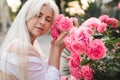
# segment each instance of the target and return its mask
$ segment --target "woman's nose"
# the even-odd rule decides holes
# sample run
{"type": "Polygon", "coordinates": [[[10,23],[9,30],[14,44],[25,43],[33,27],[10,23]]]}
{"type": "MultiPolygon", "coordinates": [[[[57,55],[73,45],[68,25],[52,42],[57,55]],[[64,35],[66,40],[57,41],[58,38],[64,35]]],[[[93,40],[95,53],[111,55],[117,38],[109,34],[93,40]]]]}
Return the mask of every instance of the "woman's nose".
{"type": "Polygon", "coordinates": [[[45,25],[45,18],[41,18],[39,21],[39,22],[41,25],[45,25]]]}

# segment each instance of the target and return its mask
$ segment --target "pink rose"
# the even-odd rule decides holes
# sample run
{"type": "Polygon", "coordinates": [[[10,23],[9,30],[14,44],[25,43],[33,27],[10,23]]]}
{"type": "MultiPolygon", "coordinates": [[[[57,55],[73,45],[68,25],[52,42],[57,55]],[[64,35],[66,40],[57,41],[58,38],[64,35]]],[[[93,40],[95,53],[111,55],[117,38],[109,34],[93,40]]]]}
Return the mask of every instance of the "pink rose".
{"type": "Polygon", "coordinates": [[[55,23],[59,23],[62,19],[63,18],[65,17],[63,16],[65,15],[62,14],[58,15],[58,16],[55,23]]]}
{"type": "Polygon", "coordinates": [[[56,26],[55,28],[52,28],[50,34],[55,41],[58,37],[60,33],[59,34],[59,30],[56,26]]]}
{"type": "Polygon", "coordinates": [[[75,53],[71,54],[71,57],[69,63],[69,67],[73,67],[74,68],[78,67],[81,62],[82,59],[81,59],[80,55],[79,55],[75,53]]]}
{"type": "Polygon", "coordinates": [[[104,57],[106,54],[107,49],[104,44],[100,39],[97,39],[93,40],[89,46],[87,48],[87,53],[86,53],[89,58],[94,60],[98,60],[104,57]]]}
{"type": "Polygon", "coordinates": [[[74,41],[72,44],[72,48],[77,54],[81,54],[86,51],[86,45],[80,41],[74,41]]]}
{"type": "Polygon", "coordinates": [[[62,18],[59,24],[60,24],[60,28],[59,26],[60,30],[64,31],[69,30],[70,30],[72,26],[73,25],[71,20],[67,17],[63,17],[65,18],[62,18]]]}
{"type": "Polygon", "coordinates": [[[81,67],[82,76],[83,76],[85,80],[92,80],[93,78],[93,73],[92,75],[93,71],[89,66],[90,65],[86,65],[81,67]]]}
{"type": "Polygon", "coordinates": [[[89,45],[93,38],[91,34],[89,33],[88,32],[88,27],[79,27],[76,33],[76,37],[75,40],[80,42],[80,44],[84,44],[85,46],[89,45]]]}
{"type": "Polygon", "coordinates": [[[109,16],[107,15],[103,15],[98,18],[102,21],[100,22],[102,22],[106,23],[108,26],[112,26],[112,28],[117,28],[118,24],[118,20],[114,18],[109,18],[109,16]]]}
{"type": "Polygon", "coordinates": [[[67,49],[71,52],[79,54],[81,54],[86,51],[87,44],[88,45],[89,45],[93,38],[91,34],[92,34],[92,32],[90,28],[86,27],[78,27],[80,28],[75,27],[73,28],[71,28],[70,32],[69,36],[70,35],[69,37],[65,38],[65,42],[64,40],[67,49]]]}
{"type": "Polygon", "coordinates": [[[80,67],[72,68],[74,67],[68,67],[70,68],[70,72],[72,76],[73,76],[77,79],[82,79],[83,77],[81,72],[80,67]]]}
{"type": "Polygon", "coordinates": [[[64,40],[65,47],[72,53],[74,53],[74,51],[72,47],[72,45],[71,38],[69,37],[65,37],[64,40]]]}
{"type": "Polygon", "coordinates": [[[98,27],[101,23],[102,22],[98,19],[94,17],[88,19],[84,22],[83,22],[81,26],[88,27],[92,29],[96,29],[96,27],[98,27]]]}
{"type": "Polygon", "coordinates": [[[110,18],[106,18],[106,22],[105,22],[108,26],[112,24],[112,19],[110,18]]]}
{"type": "Polygon", "coordinates": [[[107,30],[106,26],[107,28],[107,24],[105,23],[101,23],[101,24],[98,28],[97,26],[97,31],[100,33],[102,33],[107,30]]]}
{"type": "Polygon", "coordinates": [[[71,39],[71,40],[75,40],[77,29],[78,31],[78,27],[72,27],[70,30],[69,34],[71,39]]]}
{"type": "Polygon", "coordinates": [[[113,28],[117,28],[118,24],[118,20],[114,18],[109,18],[107,19],[106,20],[106,24],[107,24],[113,28]]]}
{"type": "Polygon", "coordinates": [[[106,23],[106,19],[109,19],[109,16],[107,15],[101,15],[99,18],[101,21],[102,22],[106,23]]]}
{"type": "Polygon", "coordinates": [[[114,18],[110,18],[112,19],[112,23],[111,27],[113,28],[117,28],[118,26],[118,20],[114,18]]]}
{"type": "Polygon", "coordinates": [[[53,25],[52,25],[51,29],[51,33],[50,33],[54,40],[58,38],[61,32],[69,30],[72,28],[72,22],[68,17],[64,17],[63,13],[62,15],[61,13],[57,18],[53,25]]]}

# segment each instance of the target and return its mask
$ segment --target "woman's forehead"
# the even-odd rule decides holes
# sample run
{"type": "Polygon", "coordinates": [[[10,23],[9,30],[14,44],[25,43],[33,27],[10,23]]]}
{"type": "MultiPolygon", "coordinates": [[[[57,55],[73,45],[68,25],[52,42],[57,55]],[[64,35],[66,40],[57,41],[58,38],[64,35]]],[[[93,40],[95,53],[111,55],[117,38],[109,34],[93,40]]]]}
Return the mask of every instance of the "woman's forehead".
{"type": "Polygon", "coordinates": [[[53,16],[53,11],[49,6],[45,5],[44,4],[41,8],[40,12],[38,13],[40,14],[44,15],[43,14],[48,16],[52,18],[53,16]]]}

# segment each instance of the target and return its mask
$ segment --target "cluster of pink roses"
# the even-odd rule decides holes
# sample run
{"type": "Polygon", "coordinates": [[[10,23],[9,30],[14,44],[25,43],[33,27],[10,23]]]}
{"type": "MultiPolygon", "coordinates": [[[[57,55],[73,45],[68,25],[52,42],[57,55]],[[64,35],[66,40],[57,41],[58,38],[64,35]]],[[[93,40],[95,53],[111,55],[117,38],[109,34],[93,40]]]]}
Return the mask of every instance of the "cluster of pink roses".
{"type": "Polygon", "coordinates": [[[73,25],[72,20],[70,18],[63,16],[65,15],[60,14],[57,18],[54,24],[51,29],[51,33],[50,33],[54,40],[57,39],[61,32],[65,31],[70,30],[73,25]]]}
{"type": "Polygon", "coordinates": [[[98,60],[104,57],[106,54],[107,49],[106,48],[103,42],[99,39],[94,39],[92,35],[93,35],[93,32],[91,28],[83,26],[78,27],[80,28],[76,27],[72,28],[71,29],[69,33],[70,36],[66,37],[65,38],[64,42],[67,49],[70,51],[71,55],[69,59],[69,68],[71,75],[75,77],[76,78],[82,79],[84,78],[86,80],[92,80],[93,78],[93,74],[92,76],[93,71],[90,67],[89,65],[80,65],[82,61],[82,56],[85,55],[87,56],[85,57],[93,60],[98,60]]]}
{"type": "MultiPolygon", "coordinates": [[[[84,58],[86,58],[85,60],[99,60],[105,57],[106,55],[107,49],[104,44],[104,42],[100,39],[95,39],[94,37],[94,33],[97,32],[101,34],[105,32],[106,31],[108,26],[113,28],[117,28],[118,22],[118,20],[114,18],[111,18],[107,15],[103,15],[98,18],[93,17],[88,19],[81,24],[82,25],[78,27],[74,27],[74,26],[71,19],[67,17],[62,16],[64,15],[59,15],[56,21],[51,30],[51,37],[52,35],[53,39],[57,39],[57,38],[63,30],[64,31],[69,31],[69,36],[66,36],[64,40],[64,43],[66,47],[70,52],[71,56],[67,58],[69,61],[69,68],[71,76],[72,79],[75,80],[80,79],[89,80],[93,80],[93,72],[95,71],[91,69],[93,68],[90,68],[89,64],[81,65],[81,64],[84,60],[84,58]]],[[[68,80],[65,77],[61,79],[64,80],[68,80]]]]}
{"type": "Polygon", "coordinates": [[[52,24],[51,32],[50,33],[53,39],[55,40],[59,37],[60,33],[64,31],[68,31],[73,27],[74,27],[78,26],[78,19],[71,17],[72,18],[66,17],[62,14],[61,14],[59,15],[58,16],[54,24],[53,26],[52,24]],[[73,25],[74,25],[75,26],[73,26],[73,25]]]}
{"type": "Polygon", "coordinates": [[[92,29],[95,29],[98,33],[102,33],[107,30],[107,28],[108,26],[113,28],[117,28],[118,22],[118,20],[114,18],[111,18],[107,15],[103,15],[98,18],[96,18],[94,17],[90,18],[83,23],[82,22],[82,26],[86,27],[84,26],[89,27],[92,29]]]}

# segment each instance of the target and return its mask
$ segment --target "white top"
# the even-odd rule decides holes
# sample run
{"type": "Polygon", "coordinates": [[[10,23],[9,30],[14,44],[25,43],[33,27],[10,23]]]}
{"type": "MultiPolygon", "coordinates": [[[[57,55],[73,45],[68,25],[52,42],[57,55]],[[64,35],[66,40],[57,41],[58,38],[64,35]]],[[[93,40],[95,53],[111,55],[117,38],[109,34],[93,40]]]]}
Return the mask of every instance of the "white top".
{"type": "MultiPolygon", "coordinates": [[[[34,56],[27,56],[27,60],[28,64],[27,66],[28,72],[28,80],[60,80],[60,72],[57,70],[59,69],[57,69],[53,66],[49,66],[47,62],[47,61],[44,60],[38,57],[34,56]]],[[[6,71],[8,74],[12,74],[16,76],[18,79],[18,76],[16,74],[16,68],[18,65],[17,60],[17,56],[19,56],[13,53],[12,55],[11,53],[9,54],[8,52],[4,52],[4,56],[3,54],[0,61],[0,68],[3,72],[5,69],[6,66],[7,67],[6,70],[6,71]],[[5,59],[7,53],[8,58],[7,59],[7,66],[6,65],[5,67],[5,59]]]]}
{"type": "MultiPolygon", "coordinates": [[[[50,66],[45,62],[43,61],[39,58],[32,56],[28,56],[28,69],[27,67],[28,71],[28,80],[60,80],[60,73],[55,67],[51,66],[50,66]]],[[[9,73],[7,74],[15,74],[13,75],[17,76],[16,73],[17,62],[16,55],[10,54],[8,55],[9,57],[7,65],[7,69],[6,67],[7,70],[5,71],[9,73]]],[[[5,66],[5,62],[3,57],[2,60],[0,63],[1,64],[0,69],[4,70],[5,66]]]]}

